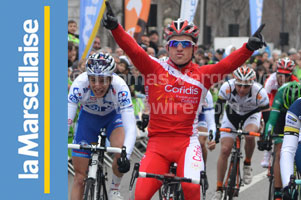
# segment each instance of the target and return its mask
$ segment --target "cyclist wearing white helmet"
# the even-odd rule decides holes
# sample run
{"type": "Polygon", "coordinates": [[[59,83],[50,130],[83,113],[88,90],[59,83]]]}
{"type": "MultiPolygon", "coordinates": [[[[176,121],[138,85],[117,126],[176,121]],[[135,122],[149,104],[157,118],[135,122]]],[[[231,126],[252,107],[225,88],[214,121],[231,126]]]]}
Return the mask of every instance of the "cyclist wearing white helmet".
{"type": "MultiPolygon", "coordinates": [[[[107,138],[110,142],[111,146],[116,147],[126,146],[127,158],[129,158],[133,149],[135,143],[136,135],[135,119],[132,104],[130,92],[124,80],[114,73],[116,65],[112,56],[101,52],[91,55],[86,62],[86,72],[81,74],[76,78],[71,86],[68,97],[68,129],[71,124],[76,114],[77,104],[81,103],[81,108],[78,120],[77,127],[73,143],[78,144],[86,144],[97,143],[100,128],[106,128],[106,132],[107,138]]],[[[88,168],[90,152],[85,150],[73,150],[72,155],[72,162],[74,166],[75,173],[71,196],[71,200],[79,200],[83,198],[84,182],[88,168]]],[[[130,166],[129,160],[123,160],[119,159],[120,155],[115,155],[112,166],[113,171],[112,182],[110,189],[110,199],[122,199],[119,192],[119,187],[123,173],[125,173],[129,170],[130,166]]]]}
{"type": "MultiPolygon", "coordinates": [[[[269,107],[269,100],[265,89],[258,83],[254,82],[256,78],[255,72],[251,67],[243,66],[235,70],[233,74],[234,78],[224,83],[221,87],[219,93],[219,97],[216,103],[215,110],[215,120],[217,127],[226,128],[230,128],[233,130],[237,130],[240,124],[243,131],[250,132],[258,132],[260,125],[261,115],[260,111],[266,111],[269,107]],[[223,111],[225,103],[226,105],[221,124],[219,118],[223,111]]],[[[235,137],[235,134],[221,132],[221,149],[217,165],[217,189],[214,195],[213,200],[220,200],[222,197],[222,189],[224,176],[227,169],[227,161],[232,149],[235,137]]],[[[243,169],[243,180],[245,184],[250,184],[252,180],[252,175],[251,162],[252,156],[255,146],[255,138],[252,136],[246,136],[245,149],[245,157],[243,169]]]]}
{"type": "MultiPolygon", "coordinates": [[[[165,30],[165,34],[167,42],[165,47],[168,52],[169,58],[167,62],[162,62],[147,55],[147,54],[130,35],[125,32],[114,15],[109,3],[106,0],[107,11],[103,18],[103,25],[108,29],[110,29],[115,40],[130,58],[135,66],[145,77],[145,85],[146,97],[149,103],[150,115],[148,129],[148,134],[149,138],[146,152],[141,162],[139,170],[150,173],[162,174],[168,173],[170,164],[173,162],[177,163],[177,176],[191,178],[200,177],[200,171],[204,170],[204,163],[201,148],[198,139],[197,122],[198,112],[207,93],[211,85],[222,79],[224,74],[230,73],[245,62],[251,55],[253,51],[263,46],[264,42],[261,34],[262,26],[249,40],[243,47],[233,53],[215,65],[200,66],[192,62],[193,55],[197,48],[196,44],[198,39],[199,31],[198,27],[186,20],[180,19],[173,21],[165,30]]],[[[150,199],[160,187],[163,184],[156,180],[147,178],[138,178],[135,191],[135,200],[141,200],[150,199]]],[[[184,198],[192,200],[196,199],[200,199],[201,194],[199,185],[188,183],[182,183],[184,198]]]]}

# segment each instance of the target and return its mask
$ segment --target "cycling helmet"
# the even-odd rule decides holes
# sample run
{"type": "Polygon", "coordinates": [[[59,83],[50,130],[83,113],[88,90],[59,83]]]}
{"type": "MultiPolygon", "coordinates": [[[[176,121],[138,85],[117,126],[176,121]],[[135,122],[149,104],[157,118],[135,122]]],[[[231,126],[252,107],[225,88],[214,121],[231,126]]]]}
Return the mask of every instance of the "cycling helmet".
{"type": "Polygon", "coordinates": [[[295,65],[294,61],[290,60],[288,57],[284,57],[286,58],[279,59],[276,64],[277,64],[277,72],[280,73],[287,74],[291,74],[294,69],[295,65]]]}
{"type": "Polygon", "coordinates": [[[89,56],[86,62],[86,67],[87,75],[90,76],[112,76],[112,75],[114,72],[116,65],[113,57],[107,53],[99,52],[100,53],[95,53],[89,56]]]}
{"type": "Polygon", "coordinates": [[[170,24],[168,26],[165,30],[165,37],[166,41],[169,41],[172,36],[181,35],[186,35],[191,36],[194,43],[197,43],[199,31],[198,27],[193,24],[192,22],[188,22],[187,20],[184,20],[180,18],[178,20],[174,21],[170,24]]]}
{"type": "Polygon", "coordinates": [[[289,82],[285,87],[283,94],[283,103],[285,108],[288,109],[294,101],[300,97],[301,97],[301,83],[294,81],[293,82],[289,82]]]}
{"type": "Polygon", "coordinates": [[[237,83],[245,85],[252,85],[254,82],[256,78],[256,74],[254,70],[250,67],[246,66],[242,66],[238,68],[233,72],[234,79],[235,77],[237,83]]]}

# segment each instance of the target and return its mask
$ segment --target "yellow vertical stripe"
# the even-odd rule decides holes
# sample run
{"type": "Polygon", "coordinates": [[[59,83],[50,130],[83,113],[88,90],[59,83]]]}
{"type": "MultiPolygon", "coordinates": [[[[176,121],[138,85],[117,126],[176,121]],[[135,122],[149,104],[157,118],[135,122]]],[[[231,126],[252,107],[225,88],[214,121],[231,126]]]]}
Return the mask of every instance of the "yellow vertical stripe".
{"type": "Polygon", "coordinates": [[[96,21],[93,29],[87,44],[83,53],[81,57],[81,59],[87,58],[86,57],[94,39],[99,28],[102,17],[104,13],[106,7],[105,4],[105,0],[103,0],[102,6],[101,7],[96,21]]]}
{"type": "Polygon", "coordinates": [[[44,193],[50,194],[50,6],[45,6],[44,9],[44,193]]]}

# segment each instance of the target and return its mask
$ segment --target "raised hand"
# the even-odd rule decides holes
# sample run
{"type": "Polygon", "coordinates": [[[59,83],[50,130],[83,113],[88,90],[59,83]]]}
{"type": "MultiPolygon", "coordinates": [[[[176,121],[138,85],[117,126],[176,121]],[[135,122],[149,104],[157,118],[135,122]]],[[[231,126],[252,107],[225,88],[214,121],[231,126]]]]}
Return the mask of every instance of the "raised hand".
{"type": "Polygon", "coordinates": [[[265,43],[263,35],[262,36],[261,32],[263,29],[265,25],[266,24],[261,24],[261,25],[256,31],[249,39],[247,44],[247,48],[252,51],[259,50],[257,49],[264,47],[262,46],[266,46],[266,43],[265,43]]]}
{"type": "Polygon", "coordinates": [[[109,2],[107,1],[105,1],[106,6],[107,10],[103,17],[102,22],[103,26],[108,29],[111,30],[116,29],[118,25],[118,21],[113,12],[109,2]]]}

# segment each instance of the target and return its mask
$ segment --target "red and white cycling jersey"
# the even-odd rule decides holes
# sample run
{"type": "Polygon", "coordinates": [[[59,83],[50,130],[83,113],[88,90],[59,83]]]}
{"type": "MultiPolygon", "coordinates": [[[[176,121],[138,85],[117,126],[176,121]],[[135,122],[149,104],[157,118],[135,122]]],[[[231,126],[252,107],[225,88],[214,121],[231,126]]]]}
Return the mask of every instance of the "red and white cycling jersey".
{"type": "Polygon", "coordinates": [[[198,120],[197,110],[201,104],[201,99],[205,98],[207,91],[211,85],[223,79],[223,75],[230,73],[243,63],[251,56],[252,52],[247,49],[245,45],[218,63],[201,67],[196,64],[191,62],[184,67],[180,69],[169,60],[166,62],[162,62],[149,56],[135,41],[132,37],[125,32],[120,25],[116,29],[112,30],[113,35],[117,43],[126,53],[131,59],[133,63],[145,77],[145,89],[150,107],[150,120],[148,128],[149,136],[160,134],[185,135],[189,136],[196,132],[196,128],[198,120]]]}
{"type": "MultiPolygon", "coordinates": [[[[266,90],[268,94],[269,100],[269,105],[272,106],[274,99],[275,96],[280,86],[278,84],[277,77],[277,73],[275,72],[269,76],[265,82],[264,87],[266,90]]],[[[290,81],[295,81],[299,82],[298,78],[296,76],[292,75],[290,81]]]]}

